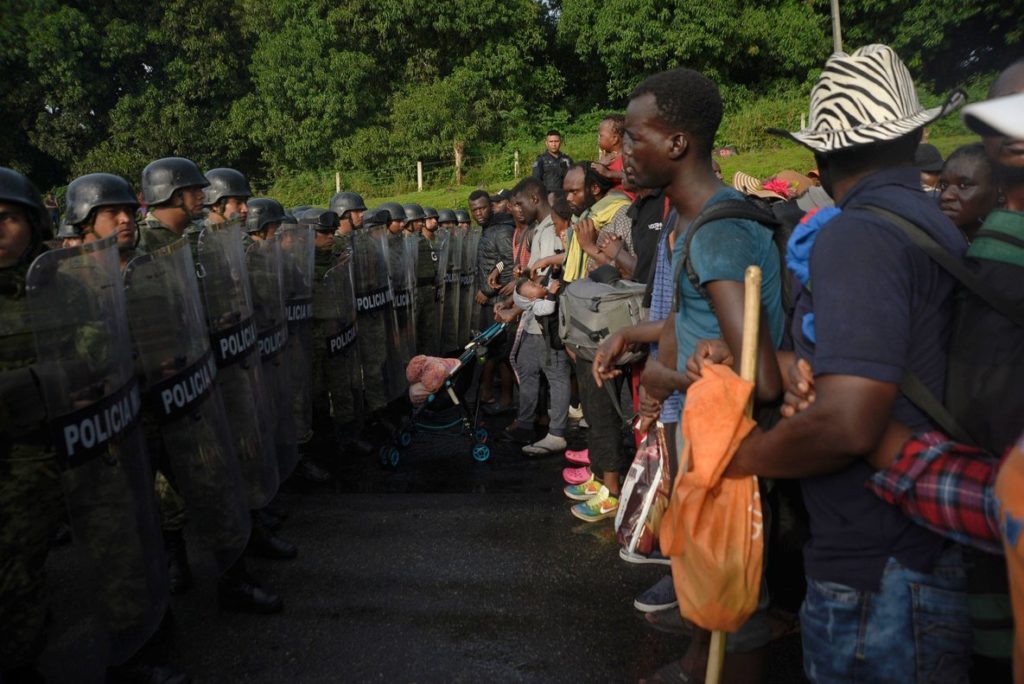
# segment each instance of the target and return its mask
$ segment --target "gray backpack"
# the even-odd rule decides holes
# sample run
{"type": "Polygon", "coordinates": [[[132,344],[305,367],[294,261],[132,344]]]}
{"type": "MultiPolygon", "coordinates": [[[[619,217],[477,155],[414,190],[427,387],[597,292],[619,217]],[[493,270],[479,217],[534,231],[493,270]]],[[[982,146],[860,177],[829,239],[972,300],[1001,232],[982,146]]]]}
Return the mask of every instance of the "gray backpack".
{"type": "MultiPolygon", "coordinates": [[[[559,298],[558,317],[558,329],[561,340],[581,358],[592,361],[599,344],[613,332],[642,322],[642,304],[646,288],[645,284],[616,278],[606,282],[600,282],[588,277],[575,280],[567,285],[559,298]]],[[[618,361],[619,366],[629,364],[644,358],[644,352],[629,352],[618,361]]]]}

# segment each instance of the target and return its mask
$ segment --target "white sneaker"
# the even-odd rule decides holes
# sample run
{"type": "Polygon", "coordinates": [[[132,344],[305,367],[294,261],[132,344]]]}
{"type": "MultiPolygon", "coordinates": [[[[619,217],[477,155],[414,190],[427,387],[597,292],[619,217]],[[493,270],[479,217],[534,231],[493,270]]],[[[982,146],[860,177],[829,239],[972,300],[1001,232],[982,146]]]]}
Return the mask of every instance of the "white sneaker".
{"type": "Polygon", "coordinates": [[[583,411],[581,405],[573,405],[571,403],[568,412],[568,418],[572,420],[579,420],[583,418],[583,411]]]}
{"type": "Polygon", "coordinates": [[[563,451],[567,445],[565,438],[548,433],[544,438],[532,444],[523,447],[521,451],[525,454],[537,456],[542,455],[546,455],[563,451]]]}

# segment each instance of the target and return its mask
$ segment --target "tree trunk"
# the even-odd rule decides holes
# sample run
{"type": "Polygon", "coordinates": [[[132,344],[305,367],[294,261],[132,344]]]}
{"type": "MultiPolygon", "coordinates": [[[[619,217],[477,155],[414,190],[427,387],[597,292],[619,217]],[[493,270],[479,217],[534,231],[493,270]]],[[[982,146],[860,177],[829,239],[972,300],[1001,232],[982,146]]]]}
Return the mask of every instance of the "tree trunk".
{"type": "Polygon", "coordinates": [[[462,141],[456,140],[453,144],[455,163],[455,181],[456,185],[462,185],[462,170],[463,160],[464,142],[462,141]]]}

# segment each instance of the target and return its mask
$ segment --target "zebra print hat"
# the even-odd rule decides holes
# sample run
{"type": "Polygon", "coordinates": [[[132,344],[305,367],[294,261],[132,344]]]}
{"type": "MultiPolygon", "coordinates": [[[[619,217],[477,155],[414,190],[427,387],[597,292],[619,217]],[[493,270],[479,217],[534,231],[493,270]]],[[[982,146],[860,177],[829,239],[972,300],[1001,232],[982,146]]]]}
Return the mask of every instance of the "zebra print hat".
{"type": "Polygon", "coordinates": [[[884,45],[876,44],[863,47],[852,54],[834,53],[829,59],[811,94],[808,127],[795,133],[779,129],[769,129],[769,133],[788,137],[818,153],[827,153],[873,143],[895,140],[949,113],[964,102],[964,93],[955,91],[942,106],[930,109],[921,108],[909,71],[892,49],[884,45]]]}

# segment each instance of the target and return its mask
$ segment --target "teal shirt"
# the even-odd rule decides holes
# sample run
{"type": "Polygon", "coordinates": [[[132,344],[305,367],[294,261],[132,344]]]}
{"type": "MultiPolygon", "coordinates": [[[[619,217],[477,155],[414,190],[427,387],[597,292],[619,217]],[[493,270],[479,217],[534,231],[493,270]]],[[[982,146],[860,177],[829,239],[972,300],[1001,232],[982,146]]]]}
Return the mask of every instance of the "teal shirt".
{"type": "MultiPolygon", "coordinates": [[[[761,304],[774,342],[777,348],[783,338],[784,320],[781,299],[779,252],[774,243],[771,230],[755,221],[736,219],[724,219],[706,224],[698,230],[691,244],[690,261],[703,286],[712,281],[728,280],[744,283],[746,267],[757,264],[762,270],[761,304]]],[[[672,256],[679,306],[675,321],[678,350],[677,368],[683,370],[699,339],[722,339],[722,333],[717,320],[708,303],[693,286],[681,265],[684,229],[675,243],[672,256]]],[[[716,202],[743,198],[742,194],[731,188],[722,188],[705,204],[705,208],[716,202]]]]}

